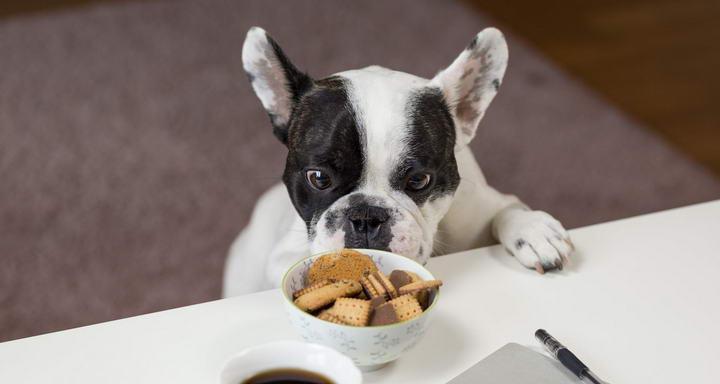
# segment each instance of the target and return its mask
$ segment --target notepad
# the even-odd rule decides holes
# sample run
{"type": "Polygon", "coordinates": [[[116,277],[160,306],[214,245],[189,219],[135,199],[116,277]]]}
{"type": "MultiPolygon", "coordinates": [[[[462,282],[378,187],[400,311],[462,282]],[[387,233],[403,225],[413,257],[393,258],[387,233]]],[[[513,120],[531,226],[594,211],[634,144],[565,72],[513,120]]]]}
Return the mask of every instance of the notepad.
{"type": "Polygon", "coordinates": [[[451,384],[474,384],[478,383],[489,384],[577,384],[583,382],[563,367],[559,362],[516,343],[509,343],[476,364],[449,382],[451,384]]]}

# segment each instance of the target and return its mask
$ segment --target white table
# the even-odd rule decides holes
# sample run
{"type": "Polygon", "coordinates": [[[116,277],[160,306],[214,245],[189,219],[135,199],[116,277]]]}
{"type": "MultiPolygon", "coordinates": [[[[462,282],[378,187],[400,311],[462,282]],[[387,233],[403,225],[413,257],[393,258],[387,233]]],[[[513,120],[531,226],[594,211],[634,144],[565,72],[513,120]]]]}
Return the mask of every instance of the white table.
{"type": "MultiPolygon", "coordinates": [[[[364,376],[367,383],[439,383],[447,381],[509,341],[534,346],[533,331],[542,326],[577,353],[600,376],[613,383],[717,383],[720,349],[720,200],[714,202],[573,230],[572,235],[578,251],[570,270],[541,276],[520,266],[499,247],[490,247],[433,259],[428,267],[446,283],[431,327],[417,347],[386,368],[364,376]]],[[[0,344],[0,383],[174,383],[214,383],[225,359],[245,347],[278,339],[298,338],[284,314],[279,291],[272,290],[0,344]]]]}

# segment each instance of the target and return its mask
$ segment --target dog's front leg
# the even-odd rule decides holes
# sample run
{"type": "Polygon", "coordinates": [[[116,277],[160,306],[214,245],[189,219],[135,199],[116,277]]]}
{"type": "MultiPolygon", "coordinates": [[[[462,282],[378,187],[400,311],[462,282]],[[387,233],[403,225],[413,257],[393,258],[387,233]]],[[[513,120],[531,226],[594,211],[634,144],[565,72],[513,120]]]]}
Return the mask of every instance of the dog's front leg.
{"type": "Polygon", "coordinates": [[[308,255],[309,249],[306,229],[304,223],[292,208],[283,185],[277,185],[261,198],[254,212],[250,223],[232,245],[225,269],[223,297],[230,297],[278,287],[284,272],[295,262],[308,255]]]}
{"type": "Polygon", "coordinates": [[[504,194],[489,186],[470,149],[466,147],[456,153],[461,179],[453,204],[442,222],[438,232],[439,248],[444,247],[445,253],[456,252],[492,244],[494,240],[499,242],[526,267],[535,269],[539,272],[562,267],[567,261],[573,249],[568,233],[558,221],[545,212],[531,210],[514,196],[504,194]]]}
{"type": "Polygon", "coordinates": [[[492,222],[492,231],[494,236],[505,248],[511,254],[517,258],[520,263],[529,268],[533,268],[541,274],[548,270],[563,268],[574,248],[569,235],[560,222],[546,212],[530,210],[520,202],[509,206],[497,213],[492,222]]]}

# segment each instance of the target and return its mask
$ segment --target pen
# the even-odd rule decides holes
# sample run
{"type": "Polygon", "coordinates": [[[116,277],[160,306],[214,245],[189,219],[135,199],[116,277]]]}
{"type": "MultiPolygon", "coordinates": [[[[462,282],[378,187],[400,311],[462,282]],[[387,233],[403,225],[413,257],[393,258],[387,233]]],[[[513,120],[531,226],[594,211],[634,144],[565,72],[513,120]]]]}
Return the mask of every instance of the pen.
{"type": "Polygon", "coordinates": [[[535,336],[561,364],[582,380],[589,383],[598,384],[603,384],[603,382],[583,363],[569,350],[547,332],[543,329],[539,329],[535,332],[535,336]]]}

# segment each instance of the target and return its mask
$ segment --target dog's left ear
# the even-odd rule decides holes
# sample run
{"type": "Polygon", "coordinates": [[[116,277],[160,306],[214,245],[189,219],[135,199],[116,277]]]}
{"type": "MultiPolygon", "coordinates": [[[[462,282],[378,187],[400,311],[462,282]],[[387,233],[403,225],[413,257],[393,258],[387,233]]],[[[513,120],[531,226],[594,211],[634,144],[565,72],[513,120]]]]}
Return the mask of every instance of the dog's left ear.
{"type": "Polygon", "coordinates": [[[451,110],[457,127],[456,146],[468,144],[474,136],[478,125],[490,103],[495,96],[500,86],[506,69],[508,58],[508,49],[503,34],[495,28],[486,28],[478,34],[452,64],[434,77],[430,85],[440,87],[451,110]]]}
{"type": "Polygon", "coordinates": [[[283,143],[287,145],[288,125],[293,108],[299,101],[302,95],[312,87],[313,81],[308,75],[299,71],[289,60],[278,45],[262,28],[252,27],[248,32],[243,47],[242,54],[243,66],[255,92],[271,119],[275,136],[283,143]]]}

